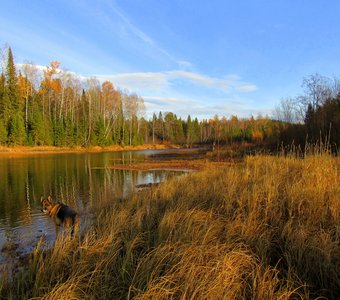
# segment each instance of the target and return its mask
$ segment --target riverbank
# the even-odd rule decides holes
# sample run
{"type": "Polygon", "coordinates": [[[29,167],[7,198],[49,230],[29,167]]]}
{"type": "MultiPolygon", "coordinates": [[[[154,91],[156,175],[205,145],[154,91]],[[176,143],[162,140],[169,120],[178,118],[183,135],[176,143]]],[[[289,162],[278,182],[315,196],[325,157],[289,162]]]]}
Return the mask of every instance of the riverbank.
{"type": "Polygon", "coordinates": [[[146,145],[130,146],[124,146],[116,145],[104,147],[97,146],[87,147],[82,147],[78,146],[74,147],[67,147],[45,146],[20,146],[10,147],[0,146],[0,156],[4,156],[11,157],[41,154],[51,154],[74,153],[84,153],[107,152],[129,151],[146,150],[160,150],[165,149],[180,148],[180,146],[171,144],[144,144],[146,145]]]}

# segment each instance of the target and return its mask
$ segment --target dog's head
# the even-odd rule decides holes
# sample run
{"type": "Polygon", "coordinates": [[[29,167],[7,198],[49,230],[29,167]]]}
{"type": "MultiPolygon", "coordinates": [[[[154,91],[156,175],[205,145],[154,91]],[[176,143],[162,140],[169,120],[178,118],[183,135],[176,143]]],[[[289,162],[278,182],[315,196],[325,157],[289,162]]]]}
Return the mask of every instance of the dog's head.
{"type": "Polygon", "coordinates": [[[45,199],[42,195],[40,200],[42,207],[42,212],[46,213],[50,213],[49,212],[53,206],[53,201],[51,196],[49,196],[46,198],[45,199]]]}

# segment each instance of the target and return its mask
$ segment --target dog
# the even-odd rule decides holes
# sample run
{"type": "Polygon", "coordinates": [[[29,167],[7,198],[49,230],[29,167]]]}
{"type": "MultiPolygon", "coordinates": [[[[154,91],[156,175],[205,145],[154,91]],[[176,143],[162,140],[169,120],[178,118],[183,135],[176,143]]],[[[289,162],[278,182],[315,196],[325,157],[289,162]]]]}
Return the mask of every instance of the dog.
{"type": "Polygon", "coordinates": [[[68,206],[62,203],[58,202],[54,203],[51,196],[46,197],[45,199],[42,195],[40,200],[42,207],[42,212],[49,214],[49,215],[54,221],[57,226],[63,225],[64,226],[68,228],[71,228],[71,236],[73,236],[75,229],[79,227],[79,218],[77,213],[72,209],[68,206]]]}

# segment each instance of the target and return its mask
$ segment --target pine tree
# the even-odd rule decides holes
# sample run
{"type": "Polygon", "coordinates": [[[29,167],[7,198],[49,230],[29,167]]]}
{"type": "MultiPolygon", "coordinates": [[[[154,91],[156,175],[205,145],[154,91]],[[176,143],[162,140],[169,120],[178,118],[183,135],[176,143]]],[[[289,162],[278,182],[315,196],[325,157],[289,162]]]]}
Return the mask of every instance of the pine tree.
{"type": "Polygon", "coordinates": [[[5,106],[4,102],[5,86],[5,77],[3,73],[2,73],[0,77],[0,144],[5,144],[7,141],[7,134],[8,136],[7,127],[7,123],[5,124],[4,116],[5,106]]]}
{"type": "Polygon", "coordinates": [[[7,64],[5,78],[5,95],[7,95],[10,101],[10,110],[19,111],[20,109],[19,93],[18,84],[18,80],[12,52],[10,47],[8,50],[7,64]]]}
{"type": "Polygon", "coordinates": [[[8,128],[9,122],[11,115],[11,101],[9,93],[7,89],[6,82],[6,76],[2,74],[1,79],[1,89],[2,89],[0,97],[0,116],[2,119],[4,123],[5,128],[8,128]]]}
{"type": "Polygon", "coordinates": [[[43,114],[42,107],[39,100],[42,100],[38,96],[35,102],[34,100],[33,110],[34,108],[34,113],[31,117],[30,123],[31,131],[30,129],[30,134],[35,145],[51,145],[53,144],[52,140],[52,136],[51,123],[48,119],[44,120],[43,118],[43,114]]]}
{"type": "Polygon", "coordinates": [[[13,115],[12,115],[10,120],[9,127],[9,142],[14,145],[21,145],[25,143],[25,127],[24,120],[22,116],[19,112],[17,112],[13,115]]]}
{"type": "Polygon", "coordinates": [[[105,126],[104,121],[102,117],[99,117],[98,121],[96,122],[95,131],[96,140],[95,143],[100,146],[104,146],[107,145],[107,141],[105,137],[105,126]]]}
{"type": "Polygon", "coordinates": [[[4,100],[3,102],[4,106],[4,120],[7,124],[9,137],[9,142],[12,144],[19,145],[24,143],[26,139],[25,130],[25,125],[20,104],[19,93],[18,80],[17,76],[12,52],[10,47],[8,51],[7,63],[5,79],[4,100]]]}

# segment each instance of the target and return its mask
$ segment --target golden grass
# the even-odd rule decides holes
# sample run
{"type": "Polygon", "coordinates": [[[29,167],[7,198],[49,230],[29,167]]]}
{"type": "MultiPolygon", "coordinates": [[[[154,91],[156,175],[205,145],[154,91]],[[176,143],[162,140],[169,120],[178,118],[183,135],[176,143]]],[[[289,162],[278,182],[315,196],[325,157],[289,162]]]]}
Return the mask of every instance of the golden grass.
{"type": "Polygon", "coordinates": [[[80,241],[65,239],[58,240],[52,251],[42,251],[39,244],[27,269],[23,271],[10,283],[2,282],[0,286],[0,296],[7,299],[29,298],[40,299],[314,299],[340,299],[340,160],[325,154],[306,158],[258,156],[247,158],[243,164],[218,168],[209,168],[204,171],[169,181],[104,208],[97,214],[96,223],[80,241]]]}

